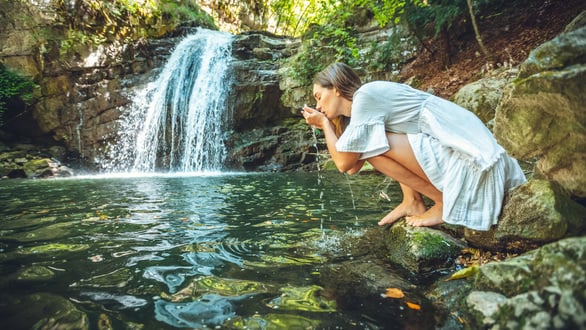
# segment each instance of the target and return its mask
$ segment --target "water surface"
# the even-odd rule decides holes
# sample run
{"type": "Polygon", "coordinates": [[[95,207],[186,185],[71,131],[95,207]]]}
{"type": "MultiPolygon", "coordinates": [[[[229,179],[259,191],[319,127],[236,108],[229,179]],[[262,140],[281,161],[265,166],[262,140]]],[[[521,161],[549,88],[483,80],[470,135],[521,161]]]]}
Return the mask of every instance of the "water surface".
{"type": "Polygon", "coordinates": [[[394,326],[388,325],[389,315],[377,317],[377,310],[347,311],[337,308],[334,299],[321,295],[320,268],[326,264],[352,258],[339,254],[340,237],[357,237],[367,228],[372,227],[400,197],[391,193],[391,203],[381,201],[380,192],[395,184],[375,175],[346,176],[336,173],[322,175],[302,173],[232,174],[212,175],[157,175],[128,177],[94,177],[52,180],[0,180],[0,286],[2,290],[2,324],[17,328],[29,328],[42,317],[26,311],[24,297],[39,293],[62,297],[88,316],[91,329],[107,323],[117,328],[159,329],[220,327],[249,328],[403,328],[402,307],[391,316],[394,326]]]}

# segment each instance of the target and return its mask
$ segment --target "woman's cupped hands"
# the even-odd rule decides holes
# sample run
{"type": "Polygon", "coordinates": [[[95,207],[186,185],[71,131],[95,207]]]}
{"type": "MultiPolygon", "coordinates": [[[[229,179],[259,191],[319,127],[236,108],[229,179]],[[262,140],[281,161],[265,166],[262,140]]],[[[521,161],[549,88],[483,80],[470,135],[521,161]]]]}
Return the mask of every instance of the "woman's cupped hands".
{"type": "Polygon", "coordinates": [[[312,108],[306,105],[304,105],[302,110],[301,112],[306,121],[306,123],[313,127],[314,128],[322,129],[324,125],[324,123],[328,120],[326,116],[321,112],[314,108],[312,108]]]}

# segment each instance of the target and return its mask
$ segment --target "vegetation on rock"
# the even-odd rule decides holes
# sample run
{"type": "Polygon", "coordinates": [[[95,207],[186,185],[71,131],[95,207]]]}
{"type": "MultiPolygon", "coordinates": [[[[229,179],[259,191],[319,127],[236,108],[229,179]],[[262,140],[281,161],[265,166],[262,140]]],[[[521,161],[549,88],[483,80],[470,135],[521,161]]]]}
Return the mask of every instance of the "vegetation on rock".
{"type": "Polygon", "coordinates": [[[20,75],[16,72],[9,70],[3,65],[0,62],[0,125],[4,125],[3,115],[9,104],[16,103],[20,103],[26,107],[28,105],[34,101],[34,92],[36,85],[29,79],[20,75]]]}

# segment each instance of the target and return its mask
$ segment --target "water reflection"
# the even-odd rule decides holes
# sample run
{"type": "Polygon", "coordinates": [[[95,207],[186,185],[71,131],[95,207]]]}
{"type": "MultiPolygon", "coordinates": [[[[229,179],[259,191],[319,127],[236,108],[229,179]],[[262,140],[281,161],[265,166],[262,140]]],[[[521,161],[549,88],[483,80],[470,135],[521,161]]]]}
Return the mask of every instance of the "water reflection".
{"type": "MultiPolygon", "coordinates": [[[[84,178],[36,181],[0,181],[0,198],[3,202],[0,218],[0,285],[3,301],[20,301],[19,297],[37,293],[50,293],[74,302],[73,308],[86,312],[93,323],[106,317],[115,324],[139,323],[149,328],[200,327],[222,325],[237,328],[262,324],[300,324],[323,327],[343,327],[360,322],[352,316],[336,312],[334,304],[319,294],[317,275],[322,264],[330,262],[332,256],[339,258],[340,246],[358,236],[364,227],[375,226],[377,220],[389,206],[380,203],[378,186],[383,179],[373,175],[349,180],[337,174],[322,177],[318,186],[314,174],[239,174],[210,176],[164,176],[121,178],[84,178]],[[27,279],[20,277],[23,269],[27,270],[27,279]]],[[[28,321],[21,320],[12,326],[26,327],[28,321]]],[[[0,317],[8,312],[0,308],[0,317]]]]}

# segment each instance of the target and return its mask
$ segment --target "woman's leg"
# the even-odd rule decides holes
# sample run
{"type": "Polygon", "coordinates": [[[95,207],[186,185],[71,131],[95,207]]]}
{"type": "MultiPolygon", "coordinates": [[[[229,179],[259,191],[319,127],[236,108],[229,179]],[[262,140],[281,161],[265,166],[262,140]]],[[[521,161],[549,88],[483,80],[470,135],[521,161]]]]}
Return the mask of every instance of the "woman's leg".
{"type": "Polygon", "coordinates": [[[408,216],[413,216],[422,214],[426,212],[426,208],[424,202],[420,193],[410,188],[410,187],[400,183],[401,188],[403,196],[402,202],[389,213],[378,222],[378,225],[390,224],[403,217],[408,216]]]}
{"type": "Polygon", "coordinates": [[[403,216],[407,216],[407,223],[414,226],[430,226],[442,223],[442,194],[438,189],[433,186],[416,159],[407,137],[405,134],[388,133],[387,135],[391,149],[387,152],[379,156],[368,159],[369,163],[379,171],[384,174],[396,180],[401,184],[401,188],[403,192],[403,202],[392,211],[379,222],[379,225],[389,224],[394,222],[403,216]],[[421,194],[425,195],[432,199],[435,203],[433,207],[426,211],[421,194]]]}

